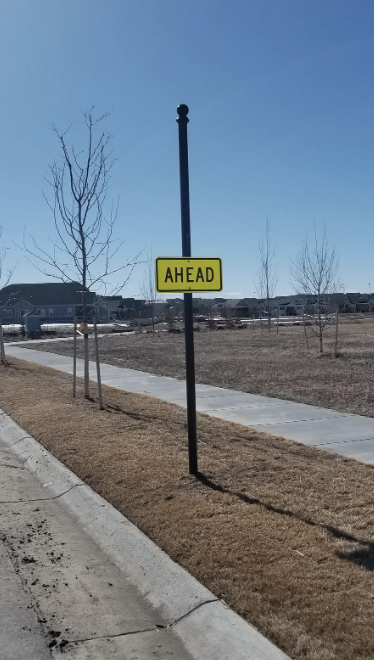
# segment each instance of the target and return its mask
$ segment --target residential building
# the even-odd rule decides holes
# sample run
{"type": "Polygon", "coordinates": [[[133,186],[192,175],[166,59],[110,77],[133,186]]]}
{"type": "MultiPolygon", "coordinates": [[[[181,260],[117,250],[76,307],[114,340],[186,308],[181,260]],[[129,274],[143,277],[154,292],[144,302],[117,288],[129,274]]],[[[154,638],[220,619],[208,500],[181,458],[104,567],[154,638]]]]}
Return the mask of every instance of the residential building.
{"type": "Polygon", "coordinates": [[[252,318],[256,318],[259,316],[260,306],[259,301],[254,298],[243,298],[241,299],[221,299],[213,304],[212,309],[212,313],[214,316],[228,319],[252,318]]]}
{"type": "MultiPolygon", "coordinates": [[[[82,286],[77,282],[49,282],[47,283],[19,284],[10,284],[0,290],[0,313],[3,324],[23,323],[25,315],[29,313],[38,314],[41,318],[41,322],[72,322],[74,318],[83,319],[82,286]]],[[[87,289],[85,294],[89,320],[93,317],[96,301],[96,294],[87,289]]]]}
{"type": "Polygon", "coordinates": [[[98,305],[99,317],[101,321],[109,322],[113,320],[122,320],[124,317],[124,310],[123,299],[121,295],[116,296],[98,296],[98,305]]]}

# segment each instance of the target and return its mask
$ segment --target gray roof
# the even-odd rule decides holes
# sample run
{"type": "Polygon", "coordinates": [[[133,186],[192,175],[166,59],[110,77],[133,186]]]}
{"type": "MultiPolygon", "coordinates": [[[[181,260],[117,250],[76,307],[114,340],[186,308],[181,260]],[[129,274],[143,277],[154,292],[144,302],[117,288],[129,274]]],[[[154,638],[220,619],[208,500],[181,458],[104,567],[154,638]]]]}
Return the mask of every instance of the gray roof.
{"type": "MultiPolygon", "coordinates": [[[[66,283],[60,282],[47,282],[49,283],[19,284],[11,284],[3,288],[0,292],[0,306],[13,305],[24,299],[34,306],[63,305],[78,305],[82,304],[82,285],[77,282],[70,282],[66,283]]],[[[95,301],[95,293],[89,292],[87,288],[86,298],[87,304],[93,304],[95,301]]]]}
{"type": "Polygon", "coordinates": [[[358,292],[354,293],[347,293],[346,295],[352,304],[353,303],[367,302],[369,299],[369,295],[367,294],[356,293],[358,292]]]}
{"type": "Polygon", "coordinates": [[[145,302],[146,301],[138,299],[130,298],[123,298],[121,302],[121,306],[125,308],[127,310],[133,310],[135,311],[141,309],[145,302]]]}
{"type": "Polygon", "coordinates": [[[239,303],[243,302],[243,300],[241,299],[229,299],[223,303],[223,306],[229,308],[234,308],[240,306],[239,303]]]}
{"type": "Polygon", "coordinates": [[[339,292],[335,293],[326,295],[328,296],[326,297],[336,303],[345,303],[349,302],[348,296],[345,293],[339,292]]]}

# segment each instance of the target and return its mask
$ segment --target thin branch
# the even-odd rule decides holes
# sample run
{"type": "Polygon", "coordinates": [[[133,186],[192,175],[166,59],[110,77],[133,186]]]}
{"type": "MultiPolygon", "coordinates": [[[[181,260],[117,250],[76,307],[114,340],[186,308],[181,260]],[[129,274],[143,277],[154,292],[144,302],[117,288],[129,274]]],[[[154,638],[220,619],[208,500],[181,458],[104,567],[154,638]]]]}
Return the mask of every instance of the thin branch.
{"type": "MultiPolygon", "coordinates": [[[[91,287],[122,271],[131,274],[138,260],[139,254],[119,267],[113,267],[113,259],[119,254],[124,242],[114,238],[114,227],[118,217],[119,199],[112,203],[108,217],[105,212],[112,168],[116,160],[109,146],[112,136],[103,132],[96,134],[97,125],[109,116],[111,112],[106,112],[96,118],[94,114],[94,104],[89,110],[82,113],[87,134],[87,146],[85,150],[69,144],[69,128],[62,131],[54,124],[50,126],[57,139],[60,148],[61,160],[55,160],[49,167],[49,174],[45,179],[52,192],[51,197],[43,191],[43,196],[52,214],[55,227],[56,238],[50,240],[50,248],[45,248],[32,236],[23,239],[23,249],[29,259],[43,274],[65,281],[79,281],[82,285],[82,289],[91,287]]],[[[124,281],[128,281],[128,274],[124,281]]]]}
{"type": "MultiPolygon", "coordinates": [[[[0,289],[1,289],[8,285],[11,278],[14,273],[17,264],[13,266],[5,268],[4,263],[7,255],[8,249],[4,247],[0,247],[0,289]]],[[[0,225],[0,240],[2,237],[2,228],[0,225]]]]}
{"type": "Polygon", "coordinates": [[[269,333],[270,331],[270,300],[274,295],[278,280],[274,263],[275,251],[275,247],[273,247],[270,234],[270,224],[269,219],[267,217],[264,235],[259,242],[259,253],[260,267],[255,284],[259,298],[266,302],[267,310],[269,333]]]}
{"type": "Polygon", "coordinates": [[[317,230],[314,223],[312,242],[306,237],[303,241],[299,251],[290,264],[290,269],[292,284],[296,293],[305,295],[311,299],[308,307],[312,307],[315,326],[314,331],[319,338],[320,344],[320,352],[323,353],[323,335],[325,328],[329,326],[331,319],[329,313],[331,305],[331,294],[338,292],[338,275],[339,265],[335,248],[330,246],[327,239],[326,227],[324,225],[321,237],[318,236],[317,230]]]}

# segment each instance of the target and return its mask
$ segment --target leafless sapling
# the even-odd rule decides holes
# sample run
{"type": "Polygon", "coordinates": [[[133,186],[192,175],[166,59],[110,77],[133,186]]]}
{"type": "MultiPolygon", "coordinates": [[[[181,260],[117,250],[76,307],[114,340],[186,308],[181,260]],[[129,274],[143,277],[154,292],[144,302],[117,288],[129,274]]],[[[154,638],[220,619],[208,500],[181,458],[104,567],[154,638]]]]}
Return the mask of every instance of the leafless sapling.
{"type": "Polygon", "coordinates": [[[318,236],[317,230],[314,225],[314,233],[312,241],[305,237],[295,258],[291,260],[291,278],[293,286],[296,292],[305,296],[309,299],[309,307],[313,321],[312,329],[319,339],[319,352],[323,354],[323,342],[324,332],[334,318],[331,313],[334,307],[333,294],[337,292],[338,288],[337,282],[339,266],[335,248],[328,243],[326,227],[324,227],[321,236],[318,236]]]}
{"type": "MultiPolygon", "coordinates": [[[[15,270],[15,266],[11,267],[5,268],[4,264],[6,257],[8,251],[6,247],[0,245],[0,290],[9,284],[11,278],[15,270]]],[[[2,238],[2,228],[0,225],[0,241],[2,238]]]]}
{"type": "Polygon", "coordinates": [[[143,281],[140,286],[141,295],[146,304],[148,312],[148,317],[151,321],[152,325],[153,337],[155,334],[156,304],[161,298],[156,289],[155,280],[155,269],[152,255],[152,251],[147,256],[146,265],[146,269],[143,281]]]}
{"type": "Polygon", "coordinates": [[[85,149],[80,150],[68,141],[69,129],[61,131],[53,123],[52,128],[60,148],[60,157],[49,166],[49,176],[45,178],[53,191],[50,197],[43,193],[54,219],[55,237],[50,239],[50,249],[43,248],[35,237],[31,236],[28,243],[24,240],[24,248],[31,261],[36,258],[39,270],[46,275],[64,281],[79,282],[82,295],[82,316],[84,332],[84,396],[89,398],[88,327],[88,310],[87,297],[92,287],[105,284],[109,278],[121,272],[122,281],[117,285],[117,293],[128,281],[137,259],[126,260],[119,266],[112,260],[124,243],[114,238],[113,232],[118,213],[118,202],[111,202],[108,213],[106,212],[111,172],[115,160],[109,146],[112,136],[102,131],[98,126],[111,114],[107,112],[95,118],[93,105],[90,110],[83,113],[83,117],[87,142],[85,149]]]}
{"type": "Polygon", "coordinates": [[[268,331],[270,334],[271,324],[271,317],[270,300],[274,295],[277,283],[276,269],[274,265],[275,248],[272,243],[270,233],[270,223],[267,218],[264,235],[259,242],[259,254],[260,266],[256,281],[256,287],[259,297],[265,302],[268,327],[268,331]]]}
{"type": "MultiPolygon", "coordinates": [[[[14,272],[15,267],[10,267],[5,270],[4,263],[6,256],[8,250],[4,247],[0,247],[0,291],[8,285],[11,278],[14,272]]],[[[11,303],[11,299],[7,300],[3,300],[0,306],[0,360],[5,367],[6,363],[4,340],[2,324],[2,317],[4,309],[7,305],[11,303]]],[[[2,227],[0,227],[0,240],[2,237],[2,227]]]]}

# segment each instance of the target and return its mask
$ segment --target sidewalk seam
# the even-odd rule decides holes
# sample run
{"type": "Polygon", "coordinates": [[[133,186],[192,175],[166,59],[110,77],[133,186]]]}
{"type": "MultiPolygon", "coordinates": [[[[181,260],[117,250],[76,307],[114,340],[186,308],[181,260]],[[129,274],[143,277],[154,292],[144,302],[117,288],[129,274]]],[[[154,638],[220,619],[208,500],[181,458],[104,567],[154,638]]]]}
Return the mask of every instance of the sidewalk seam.
{"type": "MultiPolygon", "coordinates": [[[[74,489],[82,486],[86,484],[81,483],[83,484],[75,484],[61,494],[55,496],[44,498],[37,498],[28,500],[6,501],[0,501],[0,505],[3,504],[18,504],[38,502],[49,501],[56,500],[62,497],[74,489]]],[[[28,469],[26,468],[19,468],[22,469],[28,469]]]]}

